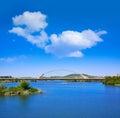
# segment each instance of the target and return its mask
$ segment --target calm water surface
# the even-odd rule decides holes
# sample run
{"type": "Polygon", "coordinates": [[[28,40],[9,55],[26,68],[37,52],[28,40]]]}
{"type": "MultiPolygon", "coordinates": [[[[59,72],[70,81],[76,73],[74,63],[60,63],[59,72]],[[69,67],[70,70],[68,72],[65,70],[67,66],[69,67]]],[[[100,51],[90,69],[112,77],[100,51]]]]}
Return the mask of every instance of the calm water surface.
{"type": "MultiPolygon", "coordinates": [[[[41,81],[43,82],[39,82],[35,83],[35,82],[31,83],[33,87],[34,86],[42,89],[46,92],[42,95],[38,94],[29,96],[22,96],[4,97],[0,97],[0,118],[120,118],[120,87],[118,87],[106,86],[101,83],[97,82],[93,82],[89,83],[85,82],[78,82],[74,83],[70,82],[71,83],[64,84],[63,81],[41,81]]],[[[7,84],[7,86],[11,86],[11,84],[7,84]]]]}

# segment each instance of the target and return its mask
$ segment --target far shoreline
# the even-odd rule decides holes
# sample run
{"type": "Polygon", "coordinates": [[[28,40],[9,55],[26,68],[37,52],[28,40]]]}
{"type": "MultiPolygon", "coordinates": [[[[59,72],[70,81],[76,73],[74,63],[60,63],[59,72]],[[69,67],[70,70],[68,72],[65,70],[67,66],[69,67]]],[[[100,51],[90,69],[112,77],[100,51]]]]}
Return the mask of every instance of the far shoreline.
{"type": "Polygon", "coordinates": [[[11,78],[13,77],[7,78],[0,78],[0,83],[16,82],[27,81],[34,82],[43,81],[47,81],[52,80],[50,81],[57,80],[64,80],[68,82],[101,82],[106,85],[119,86],[120,86],[120,76],[107,76],[103,77],[95,76],[89,76],[89,78],[79,78],[79,75],[77,74],[70,74],[72,75],[62,76],[53,76],[49,77],[37,78],[33,78],[29,77],[25,78],[26,77],[22,78],[11,78]]]}

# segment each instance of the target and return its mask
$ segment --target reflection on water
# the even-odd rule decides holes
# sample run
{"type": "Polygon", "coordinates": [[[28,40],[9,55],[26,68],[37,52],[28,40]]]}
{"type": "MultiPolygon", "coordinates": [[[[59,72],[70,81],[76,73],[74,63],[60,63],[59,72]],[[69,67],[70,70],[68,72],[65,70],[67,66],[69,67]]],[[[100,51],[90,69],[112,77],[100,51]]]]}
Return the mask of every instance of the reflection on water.
{"type": "MultiPolygon", "coordinates": [[[[92,83],[86,82],[71,82],[67,83],[63,81],[41,81],[39,82],[33,82],[30,84],[34,87],[40,88],[45,91],[45,93],[41,95],[41,94],[32,95],[28,96],[20,96],[4,97],[0,97],[0,118],[120,118],[120,88],[118,87],[106,86],[101,83],[97,82],[90,82],[92,83]]],[[[10,82],[9,84],[8,82],[7,86],[11,86],[10,82]]],[[[17,85],[17,83],[14,84],[17,85]]]]}
{"type": "Polygon", "coordinates": [[[28,103],[29,105],[29,98],[31,97],[27,96],[19,96],[18,98],[20,102],[21,105],[26,106],[27,106],[28,103]]]}

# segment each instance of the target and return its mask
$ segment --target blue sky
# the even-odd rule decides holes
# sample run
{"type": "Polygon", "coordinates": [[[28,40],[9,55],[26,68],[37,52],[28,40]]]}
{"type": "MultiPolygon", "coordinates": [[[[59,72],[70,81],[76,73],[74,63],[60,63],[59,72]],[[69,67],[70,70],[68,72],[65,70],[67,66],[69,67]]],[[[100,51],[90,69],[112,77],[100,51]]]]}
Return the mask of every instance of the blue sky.
{"type": "MultiPolygon", "coordinates": [[[[5,0],[0,3],[0,75],[25,76],[37,76],[46,71],[60,68],[69,69],[75,71],[79,73],[84,73],[94,75],[113,75],[120,72],[120,35],[119,36],[120,30],[120,6],[119,8],[120,3],[119,0],[101,0],[99,1],[93,0],[46,0],[42,1],[38,0],[16,0],[8,1],[10,0],[5,0]]],[[[56,73],[52,73],[52,75],[56,75],[56,73]]]]}

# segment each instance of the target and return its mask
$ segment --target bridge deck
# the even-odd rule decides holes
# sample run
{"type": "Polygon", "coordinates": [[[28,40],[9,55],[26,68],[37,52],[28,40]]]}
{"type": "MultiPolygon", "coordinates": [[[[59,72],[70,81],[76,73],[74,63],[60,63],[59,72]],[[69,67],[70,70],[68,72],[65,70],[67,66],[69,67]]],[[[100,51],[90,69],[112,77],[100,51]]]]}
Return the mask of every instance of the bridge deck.
{"type": "Polygon", "coordinates": [[[5,80],[103,80],[105,78],[85,78],[87,79],[83,78],[0,78],[0,81],[5,80]]]}

